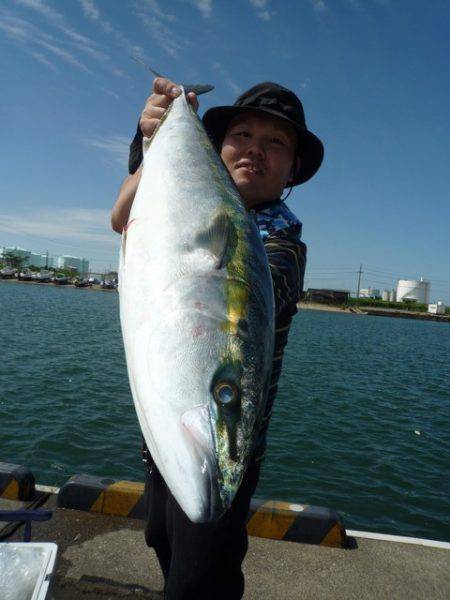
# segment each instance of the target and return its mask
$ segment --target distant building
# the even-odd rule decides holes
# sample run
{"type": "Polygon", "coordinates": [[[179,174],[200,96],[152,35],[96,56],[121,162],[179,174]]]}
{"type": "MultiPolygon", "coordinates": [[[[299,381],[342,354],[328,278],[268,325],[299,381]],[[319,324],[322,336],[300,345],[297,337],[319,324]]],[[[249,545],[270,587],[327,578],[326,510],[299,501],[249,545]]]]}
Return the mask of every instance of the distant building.
{"type": "Polygon", "coordinates": [[[1,255],[4,259],[7,255],[12,256],[23,259],[25,261],[31,253],[31,251],[18,247],[3,247],[1,250],[1,255]]]}
{"type": "Polygon", "coordinates": [[[439,301],[435,303],[430,303],[428,306],[428,312],[432,314],[441,314],[441,315],[445,314],[446,310],[446,306],[445,305],[442,301],[439,301]]]}
{"type": "Polygon", "coordinates": [[[399,302],[407,300],[425,304],[429,304],[430,283],[422,278],[419,280],[407,280],[399,279],[397,286],[397,301],[399,302]]]}
{"type": "Polygon", "coordinates": [[[306,293],[305,296],[306,301],[323,303],[336,304],[345,304],[348,300],[350,295],[350,291],[339,290],[325,289],[321,289],[309,288],[306,293]]]}
{"type": "Polygon", "coordinates": [[[89,270],[89,263],[88,259],[66,255],[53,257],[47,254],[41,254],[33,252],[29,250],[17,247],[4,247],[0,249],[0,255],[2,258],[8,255],[23,259],[22,266],[27,267],[33,266],[39,268],[69,269],[76,270],[79,274],[84,275],[88,274],[89,270]]]}
{"type": "Polygon", "coordinates": [[[38,254],[31,251],[27,261],[27,266],[32,266],[40,268],[53,268],[53,258],[47,254],[38,254]]]}
{"type": "Polygon", "coordinates": [[[362,298],[380,299],[382,297],[380,293],[380,290],[376,289],[373,288],[369,286],[368,288],[364,288],[360,289],[359,293],[359,297],[362,298]]]}
{"type": "Polygon", "coordinates": [[[68,269],[75,270],[82,275],[86,275],[89,271],[89,263],[88,259],[67,255],[56,257],[54,261],[54,267],[60,269],[68,269]]]}

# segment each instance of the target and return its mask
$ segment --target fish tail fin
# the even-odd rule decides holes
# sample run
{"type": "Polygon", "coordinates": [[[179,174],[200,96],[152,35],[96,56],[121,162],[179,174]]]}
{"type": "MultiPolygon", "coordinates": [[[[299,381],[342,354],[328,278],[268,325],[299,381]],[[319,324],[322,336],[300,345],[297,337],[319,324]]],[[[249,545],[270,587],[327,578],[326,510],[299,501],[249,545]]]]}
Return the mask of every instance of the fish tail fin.
{"type": "MultiPolygon", "coordinates": [[[[192,92],[198,95],[210,92],[214,89],[214,86],[209,84],[181,84],[186,94],[192,92]]],[[[156,77],[165,77],[162,75],[156,71],[151,67],[144,62],[140,57],[131,54],[131,58],[136,62],[140,64],[147,70],[151,72],[156,77]]]]}
{"type": "Polygon", "coordinates": [[[183,87],[186,94],[190,92],[197,94],[195,95],[199,95],[210,92],[214,89],[214,86],[209,84],[183,84],[183,87]]]}

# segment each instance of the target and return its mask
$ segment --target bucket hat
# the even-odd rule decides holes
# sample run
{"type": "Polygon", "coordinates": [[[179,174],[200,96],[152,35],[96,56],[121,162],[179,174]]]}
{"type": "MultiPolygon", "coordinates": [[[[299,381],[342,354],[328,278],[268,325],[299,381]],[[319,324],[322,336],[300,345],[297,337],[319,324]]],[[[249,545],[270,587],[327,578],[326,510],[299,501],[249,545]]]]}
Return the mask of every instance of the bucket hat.
{"type": "Polygon", "coordinates": [[[229,124],[234,117],[248,111],[261,111],[278,117],[291,123],[297,132],[299,141],[297,151],[301,164],[299,171],[289,185],[296,185],[306,182],[316,173],[322,163],[324,151],[323,145],[319,138],[307,129],[302,103],[292,91],[275,83],[269,82],[263,82],[254,86],[239,96],[233,106],[224,106],[214,107],[206,111],[202,120],[205,127],[217,149],[220,150],[224,138],[229,124]]]}

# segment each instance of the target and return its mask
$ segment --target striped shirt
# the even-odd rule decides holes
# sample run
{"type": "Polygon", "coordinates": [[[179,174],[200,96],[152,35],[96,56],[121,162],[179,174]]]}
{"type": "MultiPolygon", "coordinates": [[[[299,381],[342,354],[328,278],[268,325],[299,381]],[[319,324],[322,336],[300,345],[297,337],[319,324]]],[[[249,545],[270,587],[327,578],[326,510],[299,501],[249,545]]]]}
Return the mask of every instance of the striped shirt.
{"type": "Polygon", "coordinates": [[[284,349],[287,343],[291,322],[297,311],[297,303],[302,293],[306,260],[306,245],[300,240],[302,224],[281,199],[253,209],[267,255],[273,282],[275,302],[275,339],[273,363],[268,397],[261,429],[257,441],[255,453],[255,460],[262,460],[265,452],[267,432],[281,372],[284,349]]]}

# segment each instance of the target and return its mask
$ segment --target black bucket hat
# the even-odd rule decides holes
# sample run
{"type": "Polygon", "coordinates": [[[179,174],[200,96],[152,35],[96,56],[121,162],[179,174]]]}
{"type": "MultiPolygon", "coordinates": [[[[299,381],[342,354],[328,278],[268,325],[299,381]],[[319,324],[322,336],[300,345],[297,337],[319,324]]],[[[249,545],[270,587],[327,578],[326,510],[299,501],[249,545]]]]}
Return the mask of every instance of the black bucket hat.
{"type": "Polygon", "coordinates": [[[316,173],[322,163],[324,151],[322,142],[311,132],[307,128],[302,104],[298,97],[290,90],[272,82],[264,82],[254,86],[239,96],[233,106],[220,106],[209,109],[203,116],[203,123],[219,152],[229,124],[234,117],[247,111],[263,111],[281,118],[291,123],[297,131],[299,141],[297,153],[301,161],[301,166],[295,178],[289,184],[296,185],[306,182],[316,173]]]}

